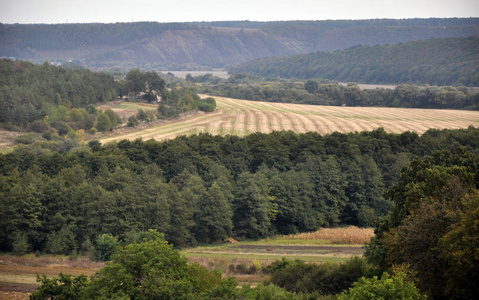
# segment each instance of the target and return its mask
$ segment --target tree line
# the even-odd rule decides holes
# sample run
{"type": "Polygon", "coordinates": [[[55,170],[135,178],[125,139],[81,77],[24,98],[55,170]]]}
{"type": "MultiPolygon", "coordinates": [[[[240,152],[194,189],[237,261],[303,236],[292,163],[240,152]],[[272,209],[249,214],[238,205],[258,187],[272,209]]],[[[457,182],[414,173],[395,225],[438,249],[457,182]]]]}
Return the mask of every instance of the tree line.
{"type": "Polygon", "coordinates": [[[209,74],[194,76],[188,76],[186,80],[196,85],[186,85],[199,93],[205,93],[220,96],[248,100],[317,105],[350,106],[369,106],[388,107],[450,109],[470,109],[477,110],[479,106],[479,93],[472,91],[468,87],[432,86],[420,87],[409,84],[401,84],[392,89],[383,88],[369,89],[361,89],[355,82],[342,85],[326,80],[317,80],[311,79],[307,80],[265,79],[254,76],[238,74],[230,76],[227,80],[216,77],[209,74]]]}
{"type": "Polygon", "coordinates": [[[13,250],[18,245],[27,244],[29,250],[50,253],[69,253],[74,250],[86,251],[99,235],[109,233],[122,240],[135,232],[153,229],[165,234],[166,239],[177,247],[214,242],[229,236],[240,238],[257,238],[275,234],[285,234],[315,230],[320,226],[354,225],[371,226],[391,209],[393,202],[382,195],[385,189],[400,180],[399,173],[412,157],[430,154],[437,150],[464,147],[469,155],[476,158],[479,141],[479,130],[472,128],[461,130],[430,130],[420,137],[416,133],[390,134],[380,129],[370,132],[344,134],[338,133],[322,136],[316,133],[296,134],[292,132],[257,133],[244,137],[201,134],[163,142],[134,140],[102,145],[93,140],[83,147],[72,140],[50,141],[40,138],[31,145],[18,145],[13,152],[0,155],[0,192],[1,196],[0,227],[2,251],[13,250]]]}
{"type": "Polygon", "coordinates": [[[388,83],[393,84],[406,83],[438,85],[456,85],[479,86],[479,77],[476,67],[479,63],[477,53],[479,38],[475,37],[466,38],[448,38],[442,39],[436,38],[410,42],[395,45],[355,46],[344,50],[331,52],[321,52],[306,54],[258,59],[230,68],[230,72],[234,74],[242,73],[266,77],[298,78],[305,79],[319,78],[347,82],[372,83],[388,83]]]}

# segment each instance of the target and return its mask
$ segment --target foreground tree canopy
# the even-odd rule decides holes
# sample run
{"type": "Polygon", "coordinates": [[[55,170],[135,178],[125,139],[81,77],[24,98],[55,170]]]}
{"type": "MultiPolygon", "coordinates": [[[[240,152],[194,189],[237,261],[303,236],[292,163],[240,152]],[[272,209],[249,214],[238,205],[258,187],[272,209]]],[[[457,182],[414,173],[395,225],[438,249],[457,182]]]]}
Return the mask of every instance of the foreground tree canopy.
{"type": "Polygon", "coordinates": [[[476,279],[479,274],[479,194],[477,189],[479,185],[479,161],[468,152],[460,151],[453,155],[448,152],[439,152],[432,156],[427,156],[413,160],[409,167],[403,170],[400,181],[388,191],[387,195],[395,204],[389,215],[376,227],[376,237],[367,248],[366,255],[369,262],[384,270],[399,266],[418,278],[418,287],[435,299],[472,299],[479,291],[476,279]]]}
{"type": "Polygon", "coordinates": [[[198,299],[227,298],[236,292],[236,281],[229,279],[221,279],[221,274],[215,271],[211,271],[197,264],[189,265],[187,259],[169,245],[156,231],[150,231],[149,238],[129,245],[118,251],[107,265],[89,279],[83,275],[73,278],[69,275],[60,274],[59,278],[38,277],[42,285],[37,292],[31,294],[30,299],[148,299],[198,299]]]}
{"type": "Polygon", "coordinates": [[[394,199],[382,197],[385,189],[400,181],[399,172],[413,157],[432,154],[438,150],[461,151],[470,156],[471,163],[477,161],[479,145],[479,129],[471,128],[461,130],[430,130],[420,137],[416,133],[390,134],[381,129],[370,132],[344,134],[338,133],[322,136],[316,133],[297,134],[290,132],[257,133],[244,137],[201,134],[163,142],[135,140],[102,145],[93,140],[83,147],[71,140],[55,141],[40,140],[30,145],[19,145],[12,153],[0,154],[0,244],[3,251],[13,250],[17,252],[38,251],[67,254],[74,250],[84,251],[103,234],[110,234],[125,242],[130,234],[153,228],[164,234],[167,240],[177,246],[182,246],[214,242],[232,235],[237,238],[257,238],[279,233],[284,234],[315,230],[320,226],[354,225],[371,226],[391,209],[394,199]]]}

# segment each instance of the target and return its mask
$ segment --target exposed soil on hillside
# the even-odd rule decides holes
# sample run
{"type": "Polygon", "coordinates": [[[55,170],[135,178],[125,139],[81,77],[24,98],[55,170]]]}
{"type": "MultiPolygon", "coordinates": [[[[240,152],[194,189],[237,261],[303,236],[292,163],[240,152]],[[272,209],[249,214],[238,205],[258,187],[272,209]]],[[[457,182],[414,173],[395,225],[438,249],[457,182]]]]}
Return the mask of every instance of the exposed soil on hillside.
{"type": "Polygon", "coordinates": [[[20,132],[15,132],[3,130],[0,130],[0,150],[11,148],[14,144],[15,138],[25,133],[20,132]]]}

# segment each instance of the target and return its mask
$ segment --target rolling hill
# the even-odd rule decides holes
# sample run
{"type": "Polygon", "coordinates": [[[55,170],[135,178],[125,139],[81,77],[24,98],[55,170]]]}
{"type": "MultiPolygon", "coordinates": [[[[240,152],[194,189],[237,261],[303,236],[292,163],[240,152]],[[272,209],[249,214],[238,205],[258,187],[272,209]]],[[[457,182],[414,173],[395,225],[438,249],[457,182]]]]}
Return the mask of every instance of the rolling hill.
{"type": "Polygon", "coordinates": [[[234,74],[246,74],[269,77],[296,78],[306,79],[319,78],[339,81],[382,84],[387,83],[406,83],[440,85],[456,85],[479,86],[479,38],[475,37],[460,38],[430,39],[392,45],[356,46],[344,50],[331,52],[320,52],[298,55],[257,59],[231,68],[230,72],[234,74]]]}
{"type": "Polygon", "coordinates": [[[479,18],[471,18],[463,19],[416,19],[394,20],[385,19],[353,21],[349,20],[336,21],[232,22],[156,23],[150,22],[103,24],[0,24],[0,57],[12,57],[39,62],[48,61],[65,61],[72,60],[90,68],[104,68],[123,67],[127,68],[142,67],[151,69],[188,70],[218,68],[231,66],[257,58],[342,49],[355,45],[393,44],[436,37],[465,37],[479,34],[479,18]]]}

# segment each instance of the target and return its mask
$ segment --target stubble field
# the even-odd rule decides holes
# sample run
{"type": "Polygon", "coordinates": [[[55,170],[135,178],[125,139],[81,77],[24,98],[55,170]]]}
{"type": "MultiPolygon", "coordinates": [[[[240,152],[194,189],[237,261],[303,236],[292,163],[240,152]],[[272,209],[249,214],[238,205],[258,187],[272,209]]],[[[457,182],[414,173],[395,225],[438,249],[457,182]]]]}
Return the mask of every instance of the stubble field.
{"type": "Polygon", "coordinates": [[[473,111],[426,109],[390,108],[370,107],[339,107],[248,101],[221,97],[215,97],[217,104],[217,111],[207,114],[199,113],[184,119],[159,124],[128,132],[121,132],[117,135],[100,138],[103,143],[115,140],[128,139],[132,140],[137,138],[161,140],[173,138],[180,135],[188,135],[202,133],[209,133],[215,135],[237,135],[242,136],[256,132],[269,133],[273,131],[290,130],[299,133],[314,131],[324,135],[335,131],[344,133],[351,132],[369,131],[382,127],[388,132],[395,133],[410,131],[421,134],[431,128],[446,129],[456,129],[479,126],[479,112],[473,111]]]}

